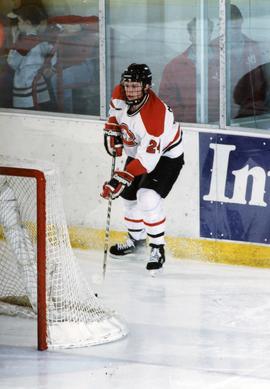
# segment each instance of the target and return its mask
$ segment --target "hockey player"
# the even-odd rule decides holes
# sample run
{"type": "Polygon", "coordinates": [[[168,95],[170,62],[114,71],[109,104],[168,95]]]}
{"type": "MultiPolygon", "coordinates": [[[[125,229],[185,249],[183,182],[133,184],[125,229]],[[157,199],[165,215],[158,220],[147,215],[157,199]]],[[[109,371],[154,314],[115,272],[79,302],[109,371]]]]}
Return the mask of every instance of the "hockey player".
{"type": "Polygon", "coordinates": [[[174,117],[172,111],[164,102],[159,99],[151,89],[152,76],[149,67],[144,64],[137,64],[133,63],[122,74],[121,83],[114,88],[110,104],[109,117],[104,130],[104,141],[107,152],[112,156],[121,156],[124,148],[127,158],[123,171],[115,171],[111,180],[104,184],[101,196],[107,199],[114,199],[120,196],[124,199],[124,218],[128,233],[128,240],[123,244],[116,244],[110,248],[110,255],[114,257],[122,257],[140,253],[146,244],[146,237],[148,236],[151,249],[150,258],[146,267],[149,270],[161,269],[165,261],[164,239],[166,219],[163,206],[163,201],[169,193],[179,174],[184,163],[182,139],[180,126],[174,122],[174,117]]]}

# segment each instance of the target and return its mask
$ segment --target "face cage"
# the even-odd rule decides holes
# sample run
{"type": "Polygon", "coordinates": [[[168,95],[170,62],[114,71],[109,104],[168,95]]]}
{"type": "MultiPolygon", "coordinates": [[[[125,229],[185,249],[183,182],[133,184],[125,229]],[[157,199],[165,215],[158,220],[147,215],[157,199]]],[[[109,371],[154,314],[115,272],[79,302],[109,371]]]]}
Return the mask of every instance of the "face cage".
{"type": "MultiPolygon", "coordinates": [[[[139,98],[138,98],[131,100],[127,98],[127,95],[125,101],[127,105],[131,106],[140,104],[144,99],[147,93],[148,92],[145,92],[146,83],[142,81],[134,80],[130,78],[123,78],[123,82],[140,82],[143,84],[139,87],[141,88],[142,96],[139,98]]],[[[126,95],[125,87],[124,85],[124,90],[126,95]]]]}

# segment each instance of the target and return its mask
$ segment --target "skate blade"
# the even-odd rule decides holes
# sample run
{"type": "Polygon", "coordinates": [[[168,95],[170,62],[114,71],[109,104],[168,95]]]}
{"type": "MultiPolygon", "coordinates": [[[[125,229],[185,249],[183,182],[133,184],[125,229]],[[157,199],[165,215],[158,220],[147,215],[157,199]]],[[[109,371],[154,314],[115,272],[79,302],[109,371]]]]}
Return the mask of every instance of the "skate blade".
{"type": "Polygon", "coordinates": [[[154,278],[162,274],[163,272],[163,268],[159,268],[161,269],[154,269],[148,270],[148,272],[150,275],[150,276],[154,278]]]}
{"type": "Polygon", "coordinates": [[[109,253],[109,257],[114,258],[112,259],[117,259],[121,260],[133,258],[135,257],[135,254],[131,253],[132,254],[121,255],[123,256],[116,255],[109,253]]]}
{"type": "Polygon", "coordinates": [[[130,259],[143,260],[145,259],[145,254],[141,254],[135,253],[128,254],[121,256],[119,256],[109,253],[109,257],[115,259],[116,259],[121,261],[130,259]]]}

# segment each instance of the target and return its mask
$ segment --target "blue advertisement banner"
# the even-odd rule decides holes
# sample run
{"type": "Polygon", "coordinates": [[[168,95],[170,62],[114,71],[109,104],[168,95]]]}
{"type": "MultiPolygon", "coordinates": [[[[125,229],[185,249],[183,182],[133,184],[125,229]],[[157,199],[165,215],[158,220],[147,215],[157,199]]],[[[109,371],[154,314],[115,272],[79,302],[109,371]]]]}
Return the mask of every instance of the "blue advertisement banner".
{"type": "Polygon", "coordinates": [[[200,133],[199,136],[200,154],[200,237],[270,244],[270,139],[242,136],[200,133]]]}

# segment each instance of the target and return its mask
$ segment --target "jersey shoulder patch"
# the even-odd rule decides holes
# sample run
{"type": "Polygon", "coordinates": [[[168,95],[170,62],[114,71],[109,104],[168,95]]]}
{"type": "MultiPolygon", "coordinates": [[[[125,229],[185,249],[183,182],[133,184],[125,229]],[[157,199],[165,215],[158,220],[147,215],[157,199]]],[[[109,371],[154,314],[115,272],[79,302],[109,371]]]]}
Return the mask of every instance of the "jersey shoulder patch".
{"type": "Polygon", "coordinates": [[[149,98],[148,100],[140,112],[142,120],[146,129],[147,133],[153,136],[158,137],[164,132],[165,122],[166,107],[164,103],[156,96],[154,92],[150,90],[149,93],[149,98]]]}

